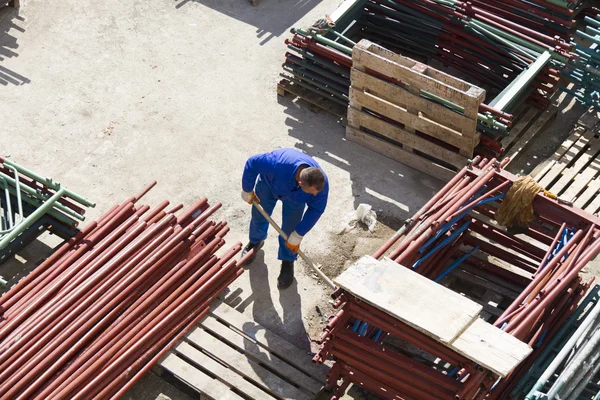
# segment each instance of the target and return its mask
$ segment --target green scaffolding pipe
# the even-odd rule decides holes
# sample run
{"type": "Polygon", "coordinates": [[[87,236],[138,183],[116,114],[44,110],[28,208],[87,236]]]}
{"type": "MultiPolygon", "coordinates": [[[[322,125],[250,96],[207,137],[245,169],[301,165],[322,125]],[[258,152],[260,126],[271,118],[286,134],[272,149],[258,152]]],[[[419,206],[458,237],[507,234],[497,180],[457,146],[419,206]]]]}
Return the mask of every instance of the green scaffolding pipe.
{"type": "MultiPolygon", "coordinates": [[[[452,109],[461,113],[464,113],[464,107],[463,107],[436,95],[430,93],[425,91],[421,90],[420,94],[425,98],[438,102],[452,109]]],[[[478,113],[478,120],[490,127],[498,128],[502,130],[506,130],[509,128],[505,125],[497,121],[491,116],[485,115],[487,114],[478,113]]]]}
{"type": "MultiPolygon", "coordinates": [[[[78,225],[73,219],[62,213],[53,208],[47,213],[66,225],[71,226],[78,225]]],[[[35,208],[37,208],[44,204],[43,202],[36,198],[32,198],[28,196],[21,197],[24,202],[30,205],[35,208]]],[[[16,190],[9,185],[9,191],[12,195],[16,197],[16,190]]]]}
{"type": "MultiPolygon", "coordinates": [[[[60,185],[49,178],[45,178],[7,159],[3,159],[2,162],[4,165],[13,167],[21,173],[37,181],[54,190],[58,190],[62,187],[60,185]]],[[[67,189],[63,189],[66,196],[75,200],[81,204],[90,207],[95,207],[95,203],[67,189]]]]}
{"type": "MultiPolygon", "coordinates": [[[[61,204],[57,203],[55,206],[55,208],[81,221],[85,220],[84,216],[61,204]]],[[[20,187],[22,190],[31,196],[44,200],[50,196],[41,195],[38,191],[28,186],[24,185],[20,187]]],[[[17,182],[12,178],[4,173],[0,172],[0,177],[2,177],[15,187],[17,182]]],[[[17,193],[15,196],[19,196],[17,193]]],[[[67,188],[64,192],[66,193],[67,188]]]]}
{"type": "Polygon", "coordinates": [[[525,51],[521,48],[515,45],[516,44],[499,36],[490,31],[489,30],[474,23],[468,23],[473,29],[477,29],[485,34],[490,37],[493,38],[499,42],[512,49],[516,52],[525,57],[530,58],[536,58],[536,55],[529,52],[525,51]]]}
{"type": "Polygon", "coordinates": [[[343,45],[339,43],[327,38],[322,35],[311,32],[307,32],[309,31],[299,28],[293,28],[291,33],[298,33],[304,36],[314,38],[318,42],[326,45],[343,52],[349,55],[352,55],[352,48],[343,45]]]}
{"type": "Polygon", "coordinates": [[[66,189],[60,188],[57,192],[32,213],[9,233],[0,239],[0,249],[4,248],[8,244],[29,227],[36,221],[49,211],[60,198],[66,193],[66,189]]]}

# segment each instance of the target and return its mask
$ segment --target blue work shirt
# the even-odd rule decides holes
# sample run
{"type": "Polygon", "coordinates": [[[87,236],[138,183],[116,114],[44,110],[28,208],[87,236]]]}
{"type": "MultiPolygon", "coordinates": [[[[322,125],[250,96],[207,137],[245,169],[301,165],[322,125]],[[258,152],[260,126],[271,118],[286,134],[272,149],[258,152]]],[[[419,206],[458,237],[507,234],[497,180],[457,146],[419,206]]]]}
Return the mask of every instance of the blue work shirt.
{"type": "Polygon", "coordinates": [[[313,158],[295,149],[279,149],[268,153],[260,154],[250,157],[245,164],[242,180],[242,187],[245,192],[253,192],[258,174],[267,183],[277,198],[283,201],[300,204],[306,204],[308,208],[305,212],[301,221],[295,229],[298,234],[302,236],[309,232],[319,219],[325,210],[327,203],[329,186],[327,177],[325,174],[325,184],[323,189],[315,195],[304,192],[297,183],[296,176],[299,167],[305,165],[322,169],[313,158]]]}

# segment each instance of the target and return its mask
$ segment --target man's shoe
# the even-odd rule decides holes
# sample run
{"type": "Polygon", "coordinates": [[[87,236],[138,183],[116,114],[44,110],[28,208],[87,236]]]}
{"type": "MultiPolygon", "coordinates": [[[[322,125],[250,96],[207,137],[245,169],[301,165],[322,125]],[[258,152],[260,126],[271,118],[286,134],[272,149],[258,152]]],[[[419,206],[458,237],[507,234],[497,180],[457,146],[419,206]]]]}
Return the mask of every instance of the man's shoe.
{"type": "Polygon", "coordinates": [[[260,241],[256,243],[253,243],[249,242],[245,247],[243,250],[242,254],[242,258],[249,252],[253,249],[255,250],[253,254],[247,261],[244,265],[248,265],[252,263],[255,259],[259,250],[263,247],[264,243],[264,241],[260,241]]]}
{"type": "Polygon", "coordinates": [[[285,289],[289,287],[293,283],[294,277],[294,261],[282,261],[280,274],[278,278],[278,289],[285,289]]]}

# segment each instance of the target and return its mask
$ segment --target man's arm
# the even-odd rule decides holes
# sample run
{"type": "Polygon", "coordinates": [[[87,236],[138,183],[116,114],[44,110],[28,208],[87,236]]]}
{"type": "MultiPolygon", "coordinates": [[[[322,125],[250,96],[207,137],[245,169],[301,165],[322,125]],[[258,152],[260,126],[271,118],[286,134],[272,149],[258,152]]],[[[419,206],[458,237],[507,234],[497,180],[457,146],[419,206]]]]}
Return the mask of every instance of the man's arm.
{"type": "Polygon", "coordinates": [[[311,230],[320,218],[325,210],[327,204],[328,196],[328,184],[326,184],[323,190],[311,199],[307,204],[307,209],[303,216],[302,220],[297,226],[295,230],[298,235],[303,236],[311,230]]]}
{"type": "Polygon", "coordinates": [[[267,173],[272,167],[272,163],[269,157],[270,153],[265,153],[253,156],[248,159],[245,165],[242,178],[242,188],[244,192],[253,192],[256,181],[258,175],[267,173]]]}

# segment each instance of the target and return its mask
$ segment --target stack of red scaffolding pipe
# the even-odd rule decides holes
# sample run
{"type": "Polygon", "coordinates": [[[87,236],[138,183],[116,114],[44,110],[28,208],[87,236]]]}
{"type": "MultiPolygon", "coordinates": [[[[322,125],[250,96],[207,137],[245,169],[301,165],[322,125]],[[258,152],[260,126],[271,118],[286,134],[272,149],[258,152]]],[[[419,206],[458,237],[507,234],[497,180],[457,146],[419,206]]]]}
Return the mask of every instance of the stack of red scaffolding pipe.
{"type": "Polygon", "coordinates": [[[334,306],[342,308],[328,323],[319,341],[323,346],[312,360],[323,363],[331,354],[337,360],[327,376],[327,387],[333,391],[332,400],[340,399],[350,383],[360,386],[369,392],[385,399],[420,400],[461,399],[474,399],[487,393],[487,389],[495,382],[497,376],[475,364],[462,355],[378,309],[361,301],[342,289],[338,289],[333,295],[336,300],[334,306]],[[419,348],[419,353],[411,353],[408,348],[402,352],[387,346],[384,341],[388,335],[397,338],[413,348],[419,348]],[[338,385],[340,378],[343,382],[338,385]]]}
{"type": "Polygon", "coordinates": [[[240,266],[243,260],[236,262],[233,258],[241,249],[239,242],[219,257],[215,252],[225,245],[224,237],[229,229],[224,221],[216,223],[209,218],[221,205],[210,206],[205,197],[177,215],[182,205],[167,208],[168,200],[151,210],[148,205],[134,205],[153,185],[149,185],[141,194],[113,207],[97,221],[91,223],[59,249],[29,275],[0,298],[0,399],[100,399],[119,398],[193,326],[207,313],[211,301],[244,271],[240,266]]]}
{"type": "Polygon", "coordinates": [[[538,217],[514,234],[495,223],[498,209],[517,177],[502,169],[509,159],[499,162],[476,157],[470,165],[462,170],[407,222],[407,229],[389,239],[373,256],[378,259],[387,254],[392,260],[433,280],[445,283],[452,290],[453,274],[460,271],[481,280],[493,280],[493,284],[519,290],[515,298],[507,298],[507,305],[498,305],[499,317],[490,314],[488,321],[534,348],[534,352],[506,378],[498,381],[489,371],[479,371],[459,355],[376,309],[359,301],[340,289],[334,293],[335,307],[343,307],[328,324],[321,338],[323,347],[314,360],[322,363],[331,353],[340,365],[333,368],[328,383],[338,396],[349,382],[362,385],[368,390],[386,399],[482,399],[503,399],[573,311],[593,281],[582,282],[579,272],[600,250],[600,219],[570,205],[560,203],[540,193],[534,199],[532,205],[538,217]],[[422,351],[409,358],[386,347],[386,336],[392,336],[422,351]],[[413,357],[424,352],[465,372],[456,376],[428,362],[417,362],[413,357]],[[433,393],[430,388],[436,384],[443,393],[433,393]],[[337,386],[337,378],[343,378],[344,385],[337,386]],[[410,385],[409,392],[403,385],[410,385]],[[359,328],[366,323],[367,329],[359,328]]]}

